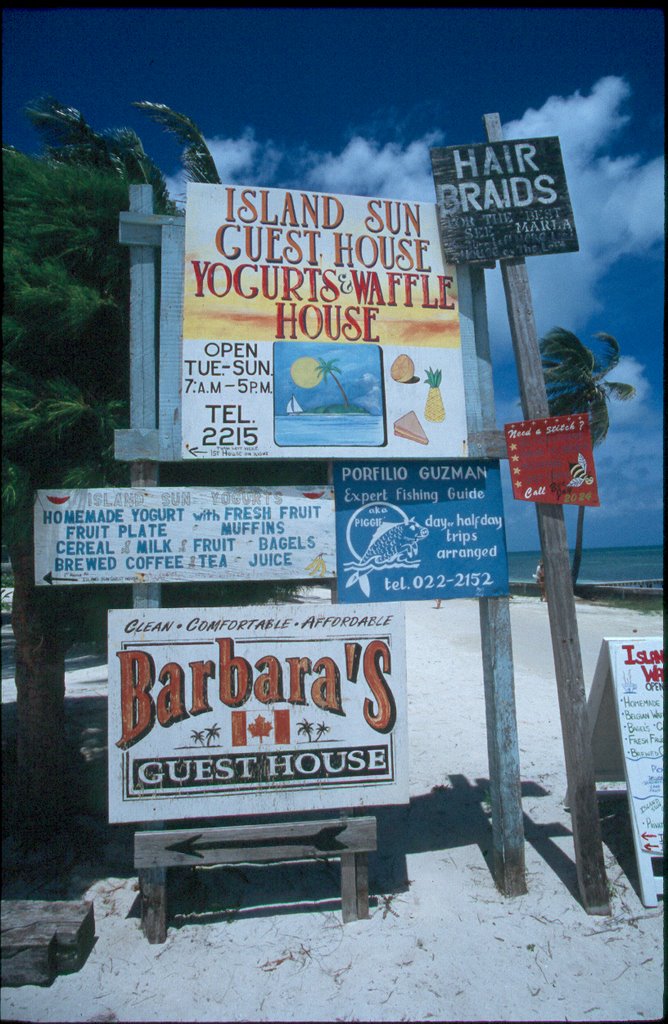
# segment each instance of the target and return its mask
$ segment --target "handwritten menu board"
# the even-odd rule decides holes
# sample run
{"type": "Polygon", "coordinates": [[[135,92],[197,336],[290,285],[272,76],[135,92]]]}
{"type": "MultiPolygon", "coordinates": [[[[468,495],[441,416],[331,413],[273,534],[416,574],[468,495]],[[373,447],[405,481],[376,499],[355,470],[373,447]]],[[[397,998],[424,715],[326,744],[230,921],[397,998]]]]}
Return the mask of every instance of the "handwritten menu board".
{"type": "Polygon", "coordinates": [[[627,639],[607,639],[603,641],[588,703],[595,777],[597,781],[625,781],[631,814],[633,837],[640,878],[643,902],[648,906],[656,905],[657,884],[662,882],[653,875],[651,860],[663,855],[663,637],[633,638],[627,639]]]}
{"type": "Polygon", "coordinates": [[[308,487],[182,488],[134,488],[37,492],[34,507],[35,571],[36,585],[61,585],[264,579],[299,579],[333,577],[335,569],[333,489],[316,484],[308,487]]]}
{"type": "Polygon", "coordinates": [[[594,468],[589,420],[585,413],[509,423],[505,425],[505,431],[514,499],[542,503],[594,506],[600,505],[594,468]]]}

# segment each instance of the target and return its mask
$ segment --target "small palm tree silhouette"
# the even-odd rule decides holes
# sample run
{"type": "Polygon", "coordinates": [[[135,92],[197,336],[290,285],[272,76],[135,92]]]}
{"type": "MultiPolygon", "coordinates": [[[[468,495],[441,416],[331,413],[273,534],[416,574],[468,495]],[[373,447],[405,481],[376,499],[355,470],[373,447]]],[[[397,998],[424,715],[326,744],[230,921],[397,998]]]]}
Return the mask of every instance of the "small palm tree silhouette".
{"type": "Polygon", "coordinates": [[[316,374],[324,384],[329,376],[331,376],[338,388],[342,396],[346,406],[350,405],[348,397],[339,379],[336,374],[341,372],[340,368],[335,359],[327,361],[321,358],[318,361],[316,374]]]}
{"type": "Polygon", "coordinates": [[[318,723],[316,731],[316,740],[318,740],[324,736],[324,735],[330,731],[330,727],[324,723],[318,723]]]}
{"type": "Polygon", "coordinates": [[[220,727],[216,724],[215,724],[207,729],[206,730],[206,745],[210,746],[213,740],[219,738],[220,734],[220,727]]]}
{"type": "Polygon", "coordinates": [[[193,730],[191,733],[191,740],[196,743],[204,744],[204,731],[199,731],[193,730]]]}
{"type": "Polygon", "coordinates": [[[310,740],[312,739],[312,735],[313,725],[304,718],[298,725],[297,733],[305,735],[310,740]]]}

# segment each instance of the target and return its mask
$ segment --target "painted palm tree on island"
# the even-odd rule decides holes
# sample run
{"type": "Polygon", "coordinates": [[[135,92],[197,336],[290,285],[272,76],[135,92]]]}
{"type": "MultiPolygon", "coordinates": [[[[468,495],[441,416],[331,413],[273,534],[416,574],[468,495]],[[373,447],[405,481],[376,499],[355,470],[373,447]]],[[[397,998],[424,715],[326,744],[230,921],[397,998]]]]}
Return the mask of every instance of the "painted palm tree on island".
{"type": "MultiPolygon", "coordinates": [[[[607,333],[598,333],[595,337],[598,343],[595,350],[584,345],[576,335],[561,327],[555,327],[539,341],[550,415],[556,416],[588,413],[593,446],[600,444],[607,436],[609,428],[609,399],[627,401],[635,396],[635,389],[632,385],[603,379],[620,363],[620,349],[617,340],[607,333]]],[[[575,544],[571,573],[574,588],[579,574],[582,554],[585,506],[579,505],[575,544]]]]}
{"type": "Polygon", "coordinates": [[[346,393],[341,383],[336,374],[341,372],[340,368],[336,360],[327,361],[321,358],[318,361],[318,366],[316,372],[317,375],[324,384],[329,376],[331,376],[338,388],[342,396],[345,406],[350,406],[350,402],[346,393]]]}

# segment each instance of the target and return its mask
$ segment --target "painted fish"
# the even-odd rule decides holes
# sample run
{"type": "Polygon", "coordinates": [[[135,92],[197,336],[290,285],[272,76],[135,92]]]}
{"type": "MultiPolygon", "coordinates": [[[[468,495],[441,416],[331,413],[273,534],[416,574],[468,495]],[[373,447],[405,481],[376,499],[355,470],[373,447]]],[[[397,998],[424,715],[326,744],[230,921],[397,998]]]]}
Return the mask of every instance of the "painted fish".
{"type": "Polygon", "coordinates": [[[353,571],[346,584],[347,588],[358,582],[364,594],[368,597],[370,593],[369,575],[373,570],[395,565],[411,565],[410,560],[416,556],[419,541],[428,536],[428,530],[412,518],[400,523],[383,524],[375,531],[364,553],[357,562],[345,564],[344,569],[353,571]]]}

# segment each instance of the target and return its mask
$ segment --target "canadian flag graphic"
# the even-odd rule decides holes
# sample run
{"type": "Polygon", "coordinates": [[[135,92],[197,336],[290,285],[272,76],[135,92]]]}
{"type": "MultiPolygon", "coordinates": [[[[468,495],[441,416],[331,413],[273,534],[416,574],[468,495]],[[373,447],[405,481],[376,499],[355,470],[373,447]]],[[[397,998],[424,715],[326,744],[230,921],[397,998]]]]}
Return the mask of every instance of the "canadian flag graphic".
{"type": "Polygon", "coordinates": [[[273,732],[273,744],[290,744],[290,711],[286,709],[275,709],[273,713],[273,725],[262,714],[258,714],[249,721],[249,713],[245,711],[231,711],[232,746],[235,747],[248,745],[248,733],[262,743],[262,739],[269,736],[273,732]]]}

